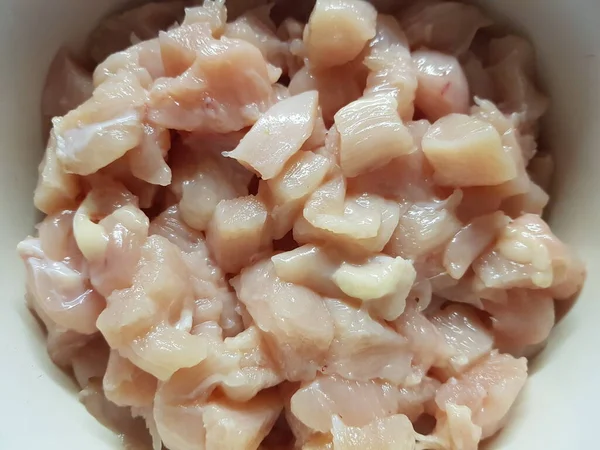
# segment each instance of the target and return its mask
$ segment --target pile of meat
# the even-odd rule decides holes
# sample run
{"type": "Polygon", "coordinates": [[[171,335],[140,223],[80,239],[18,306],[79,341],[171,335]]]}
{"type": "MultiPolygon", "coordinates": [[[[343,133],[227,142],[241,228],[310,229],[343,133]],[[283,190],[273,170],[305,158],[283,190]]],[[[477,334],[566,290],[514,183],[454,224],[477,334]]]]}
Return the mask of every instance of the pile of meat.
{"type": "Polygon", "coordinates": [[[223,0],[206,0],[204,5],[185,9],[182,2],[154,3],[108,18],[92,35],[87,56],[80,61],[61,51],[50,69],[42,111],[53,123],[33,200],[47,218],[17,247],[27,269],[27,302],[47,328],[49,354],[58,365],[72,369],[86,406],[105,423],[120,430],[147,426],[155,450],[230,449],[416,449],[471,450],[500,429],[527,379],[527,358],[542,347],[555,323],[555,303],[574,298],[586,278],[583,264],[551,231],[542,218],[553,160],[537,148],[538,121],[549,103],[535,86],[533,48],[522,38],[504,33],[474,6],[451,1],[411,1],[389,16],[362,0],[318,0],[308,18],[280,17],[282,5],[258,7],[229,18],[223,0]]]}

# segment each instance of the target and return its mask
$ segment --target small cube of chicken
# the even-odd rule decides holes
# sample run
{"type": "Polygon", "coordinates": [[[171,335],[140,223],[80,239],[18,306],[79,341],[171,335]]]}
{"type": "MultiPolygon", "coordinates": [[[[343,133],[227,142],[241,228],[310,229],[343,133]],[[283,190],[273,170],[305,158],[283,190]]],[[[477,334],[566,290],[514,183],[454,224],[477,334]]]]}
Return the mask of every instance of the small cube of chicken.
{"type": "Polygon", "coordinates": [[[320,67],[328,67],[339,66],[352,60],[358,56],[369,40],[375,36],[377,12],[375,8],[367,2],[362,0],[317,0],[316,4],[304,32],[304,42],[306,46],[309,61],[314,65],[320,67]]]}
{"type": "Polygon", "coordinates": [[[516,177],[517,171],[514,159],[504,149],[500,135],[492,125],[478,119],[459,114],[452,114],[441,119],[432,125],[423,138],[422,145],[425,154],[435,171],[435,179],[440,185],[460,187],[477,186],[492,186],[501,184],[516,177]]]}
{"type": "Polygon", "coordinates": [[[207,231],[207,240],[208,246],[219,266],[227,273],[238,273],[244,266],[249,264],[252,258],[264,248],[267,225],[268,212],[264,204],[252,196],[248,196],[231,200],[223,200],[218,204],[207,231]]]}
{"type": "Polygon", "coordinates": [[[335,122],[341,138],[340,161],[342,171],[346,177],[354,177],[364,172],[383,166],[396,157],[406,154],[411,153],[414,149],[412,136],[403,123],[397,111],[398,107],[396,99],[391,95],[365,97],[350,103],[335,114],[335,122]]]}

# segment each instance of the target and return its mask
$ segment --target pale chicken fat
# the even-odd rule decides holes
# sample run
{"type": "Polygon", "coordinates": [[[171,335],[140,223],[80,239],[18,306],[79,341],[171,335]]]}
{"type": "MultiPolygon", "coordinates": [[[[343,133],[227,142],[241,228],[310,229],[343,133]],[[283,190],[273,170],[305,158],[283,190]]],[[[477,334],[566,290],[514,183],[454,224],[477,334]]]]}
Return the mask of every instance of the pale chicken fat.
{"type": "Polygon", "coordinates": [[[268,4],[266,0],[183,2],[150,2],[105,18],[78,55],[61,49],[49,70],[41,104],[45,125],[51,125],[33,204],[47,216],[17,248],[26,270],[27,304],[46,330],[48,355],[59,366],[75,375],[82,403],[99,421],[143,448],[178,450],[268,450],[296,448],[307,450],[474,450],[503,427],[527,378],[527,360],[543,348],[556,322],[581,289],[587,275],[583,261],[554,235],[541,217],[549,200],[553,159],[538,139],[548,99],[537,86],[534,49],[525,39],[505,32],[470,2],[432,0],[406,1],[318,0],[314,3],[268,4]]]}

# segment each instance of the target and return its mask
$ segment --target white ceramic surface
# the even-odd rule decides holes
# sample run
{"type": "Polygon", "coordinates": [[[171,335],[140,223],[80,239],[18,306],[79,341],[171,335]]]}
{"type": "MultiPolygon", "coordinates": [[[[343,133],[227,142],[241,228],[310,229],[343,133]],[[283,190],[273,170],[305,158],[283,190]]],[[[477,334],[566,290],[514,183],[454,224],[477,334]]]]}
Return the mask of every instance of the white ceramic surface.
{"type": "MultiPolygon", "coordinates": [[[[546,450],[599,449],[596,410],[600,400],[597,375],[600,370],[600,301],[600,238],[600,116],[600,0],[480,0],[483,4],[532,38],[538,50],[541,76],[553,100],[553,110],[547,122],[546,137],[556,156],[558,172],[554,188],[554,203],[550,216],[551,225],[560,237],[577,248],[587,262],[590,276],[579,302],[555,330],[548,347],[532,365],[532,377],[504,432],[490,445],[493,449],[514,450],[542,449],[546,450]]],[[[121,0],[0,0],[0,189],[0,285],[3,289],[0,317],[0,449],[100,450],[121,448],[118,439],[89,416],[77,400],[71,380],[52,365],[46,354],[41,330],[23,305],[24,274],[15,252],[15,244],[32,230],[36,217],[32,204],[32,194],[42,153],[39,110],[40,94],[45,73],[54,53],[63,42],[78,43],[100,17],[118,4],[121,0]]]]}

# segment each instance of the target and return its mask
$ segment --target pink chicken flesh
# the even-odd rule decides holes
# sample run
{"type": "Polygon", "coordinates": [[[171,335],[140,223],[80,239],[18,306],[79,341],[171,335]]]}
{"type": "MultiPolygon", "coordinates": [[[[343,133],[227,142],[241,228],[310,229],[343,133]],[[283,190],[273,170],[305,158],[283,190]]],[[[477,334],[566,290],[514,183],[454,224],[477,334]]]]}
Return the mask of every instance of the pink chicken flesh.
{"type": "Polygon", "coordinates": [[[82,54],[60,49],[47,72],[41,107],[46,143],[33,203],[46,217],[16,249],[25,267],[27,304],[46,330],[49,358],[75,377],[83,405],[102,423],[142,448],[177,450],[427,450],[478,450],[481,441],[501,431],[527,379],[527,360],[543,348],[557,320],[580,291],[587,275],[583,261],[553,233],[542,217],[549,198],[554,161],[540,136],[541,119],[550,102],[537,86],[534,49],[524,38],[506,33],[471,2],[443,0],[400,1],[317,0],[309,12],[310,3],[195,1],[152,1],[105,18],[91,34],[82,54]]]}

